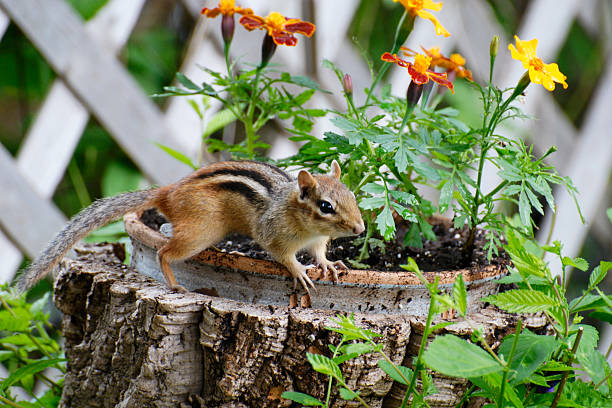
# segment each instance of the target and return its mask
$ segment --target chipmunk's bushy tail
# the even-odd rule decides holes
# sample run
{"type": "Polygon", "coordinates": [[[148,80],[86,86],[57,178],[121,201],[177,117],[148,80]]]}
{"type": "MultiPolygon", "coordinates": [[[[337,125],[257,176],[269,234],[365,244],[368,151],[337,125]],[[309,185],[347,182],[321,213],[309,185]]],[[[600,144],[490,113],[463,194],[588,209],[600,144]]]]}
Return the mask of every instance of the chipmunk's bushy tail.
{"type": "Polygon", "coordinates": [[[53,270],[56,265],[73,245],[94,230],[103,226],[119,218],[130,211],[138,211],[146,209],[153,205],[157,189],[124,193],[113,197],[104,198],[96,201],[73,217],[46,247],[24,272],[18,281],[16,287],[21,292],[25,291],[53,270]]]}

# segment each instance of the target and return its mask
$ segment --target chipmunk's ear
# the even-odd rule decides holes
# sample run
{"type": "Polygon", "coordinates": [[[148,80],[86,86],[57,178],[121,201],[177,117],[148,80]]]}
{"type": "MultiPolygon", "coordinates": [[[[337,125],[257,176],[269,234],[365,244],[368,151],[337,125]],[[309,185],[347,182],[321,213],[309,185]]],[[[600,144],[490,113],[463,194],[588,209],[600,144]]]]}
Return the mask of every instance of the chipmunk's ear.
{"type": "Polygon", "coordinates": [[[306,170],[301,170],[298,174],[298,184],[300,192],[300,198],[303,199],[307,196],[309,191],[313,188],[316,187],[317,183],[313,176],[306,170]]]}
{"type": "Polygon", "coordinates": [[[330,176],[335,178],[338,180],[340,179],[341,171],[340,167],[337,161],[335,160],[332,161],[331,167],[330,176]]]}

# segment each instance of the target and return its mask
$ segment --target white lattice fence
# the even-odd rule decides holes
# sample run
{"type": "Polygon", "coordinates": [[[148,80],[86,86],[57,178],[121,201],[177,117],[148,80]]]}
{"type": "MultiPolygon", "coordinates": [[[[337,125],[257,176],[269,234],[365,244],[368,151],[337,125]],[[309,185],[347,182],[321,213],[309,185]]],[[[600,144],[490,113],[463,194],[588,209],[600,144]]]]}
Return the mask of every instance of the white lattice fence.
{"type": "MultiPolygon", "coordinates": [[[[22,146],[17,158],[13,159],[4,148],[0,148],[0,187],[4,194],[0,202],[0,224],[6,235],[0,234],[0,280],[10,280],[22,259],[21,252],[33,257],[66,219],[49,200],[65,170],[90,114],[95,116],[150,180],[157,183],[172,182],[187,173],[188,169],[159,150],[152,142],[159,142],[196,157],[200,152],[201,123],[183,98],[170,99],[163,112],[153,104],[114,56],[126,42],[145,4],[145,0],[112,0],[86,25],[63,0],[0,0],[0,38],[11,20],[18,26],[46,59],[58,75],[22,146]]],[[[557,223],[553,238],[564,242],[567,255],[577,257],[590,227],[602,220],[603,210],[610,205],[608,185],[612,168],[612,118],[608,104],[612,89],[612,68],[608,65],[592,98],[584,124],[578,130],[569,122],[549,93],[539,87],[531,86],[524,110],[537,119],[522,123],[512,132],[531,135],[531,139],[541,152],[554,143],[560,148],[552,160],[562,174],[570,176],[578,187],[586,224],[579,223],[572,200],[561,191],[557,192],[558,208],[557,223]]],[[[245,0],[237,2],[264,15],[274,9],[291,16],[310,17],[317,25],[316,35],[309,41],[300,40],[297,49],[278,48],[275,58],[293,72],[312,74],[312,59],[328,58],[350,73],[356,86],[370,82],[367,67],[346,34],[359,1],[355,0],[325,0],[283,1],[245,0]]],[[[443,41],[435,36],[430,22],[418,21],[408,43],[410,47],[443,45],[443,51],[456,49],[467,58],[469,67],[482,79],[488,67],[488,44],[494,34],[502,37],[495,81],[502,87],[514,85],[524,70],[519,63],[510,61],[506,46],[512,40],[504,37],[502,28],[485,0],[446,0],[439,18],[453,36],[443,41]]],[[[579,2],[572,0],[533,0],[529,4],[517,34],[523,39],[539,38],[538,54],[546,61],[553,61],[565,40],[573,20],[578,19],[593,33],[607,39],[606,56],[611,58],[612,4],[606,0],[579,2]]],[[[207,78],[197,64],[220,69],[224,66],[218,21],[199,18],[202,0],[182,0],[187,10],[198,20],[180,70],[198,82],[207,78]]],[[[237,28],[232,53],[248,61],[258,61],[260,36],[237,28]]],[[[338,85],[333,73],[316,68],[316,78],[324,87],[337,90],[338,85]]],[[[391,73],[395,89],[406,89],[408,76],[397,70],[391,73]]],[[[322,106],[342,106],[335,96],[316,96],[313,103],[322,106]]],[[[271,153],[280,157],[287,148],[281,138],[271,153]]],[[[610,243],[610,227],[596,229],[610,243]]],[[[552,214],[547,214],[541,231],[546,235],[552,214]]],[[[314,129],[320,133],[329,128],[325,120],[314,129]]],[[[217,0],[207,0],[205,5],[211,7],[217,0]]]]}

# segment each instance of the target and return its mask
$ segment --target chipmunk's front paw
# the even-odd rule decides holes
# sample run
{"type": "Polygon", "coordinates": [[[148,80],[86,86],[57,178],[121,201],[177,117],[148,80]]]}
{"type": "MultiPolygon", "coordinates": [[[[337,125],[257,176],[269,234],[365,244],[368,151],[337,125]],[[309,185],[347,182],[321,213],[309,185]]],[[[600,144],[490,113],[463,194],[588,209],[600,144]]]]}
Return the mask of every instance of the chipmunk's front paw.
{"type": "Polygon", "coordinates": [[[318,266],[322,269],[323,275],[323,279],[327,279],[328,270],[332,272],[332,278],[333,282],[338,282],[338,274],[337,269],[348,269],[346,265],[341,261],[335,261],[333,262],[326,259],[320,262],[318,266]]]}
{"type": "Polygon", "coordinates": [[[294,290],[296,289],[298,279],[301,284],[308,294],[310,294],[309,288],[315,289],[314,284],[308,276],[306,272],[309,267],[303,265],[299,265],[301,266],[291,270],[291,272],[294,278],[294,290]]]}
{"type": "Polygon", "coordinates": [[[186,288],[179,284],[175,284],[177,285],[171,285],[170,288],[172,290],[181,293],[187,293],[189,292],[186,288]]]}

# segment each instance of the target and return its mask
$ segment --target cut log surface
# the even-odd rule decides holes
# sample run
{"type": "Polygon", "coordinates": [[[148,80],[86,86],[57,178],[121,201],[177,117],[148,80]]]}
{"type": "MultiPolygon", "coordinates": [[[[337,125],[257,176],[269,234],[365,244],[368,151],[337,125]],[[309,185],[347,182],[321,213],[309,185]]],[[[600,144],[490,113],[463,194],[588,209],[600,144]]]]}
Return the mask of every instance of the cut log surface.
{"type": "MultiPolygon", "coordinates": [[[[194,293],[175,293],[162,284],[121,264],[116,246],[109,245],[101,247],[82,247],[77,250],[78,260],[63,259],[55,286],[55,303],[64,314],[63,325],[68,365],[60,407],[267,407],[290,406],[290,402],[279,398],[283,391],[300,391],[324,400],[328,382],[326,377],[313,371],[306,359],[306,352],[330,355],[328,344],[338,344],[340,335],[326,329],[337,312],[269,305],[256,305],[194,293]]],[[[386,354],[396,363],[410,366],[422,337],[423,320],[406,315],[356,314],[355,319],[359,326],[378,332],[386,354]]],[[[342,371],[347,383],[360,394],[371,407],[392,407],[400,405],[404,390],[378,368],[379,355],[369,354],[342,364],[342,371]]],[[[516,317],[487,308],[470,319],[483,327],[489,343],[493,345],[516,326],[516,317]]],[[[455,406],[468,385],[466,381],[434,375],[434,381],[440,393],[430,400],[431,407],[455,406]]],[[[469,337],[469,326],[458,322],[443,331],[469,337]]],[[[331,407],[356,406],[354,402],[344,402],[334,391],[331,407]]],[[[537,330],[545,325],[544,319],[532,319],[527,326],[537,330]]]]}

